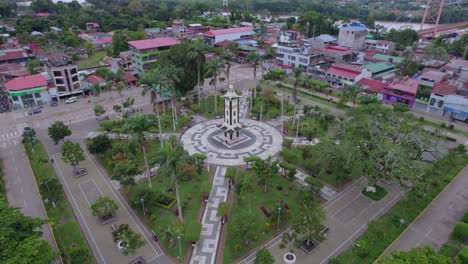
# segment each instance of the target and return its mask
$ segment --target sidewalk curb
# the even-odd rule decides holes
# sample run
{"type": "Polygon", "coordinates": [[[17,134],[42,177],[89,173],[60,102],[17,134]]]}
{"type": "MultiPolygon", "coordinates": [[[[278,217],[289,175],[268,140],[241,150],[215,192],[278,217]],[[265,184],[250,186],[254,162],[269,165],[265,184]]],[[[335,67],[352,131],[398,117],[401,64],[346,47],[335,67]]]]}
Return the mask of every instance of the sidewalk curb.
{"type": "Polygon", "coordinates": [[[439,197],[446,189],[454,183],[456,179],[462,175],[464,171],[468,166],[465,166],[439,193],[424,209],[404,230],[379,256],[373,263],[373,264],[377,264],[379,260],[388,254],[392,246],[406,233],[409,228],[411,228],[414,223],[419,220],[419,219],[428,209],[439,197]]]}

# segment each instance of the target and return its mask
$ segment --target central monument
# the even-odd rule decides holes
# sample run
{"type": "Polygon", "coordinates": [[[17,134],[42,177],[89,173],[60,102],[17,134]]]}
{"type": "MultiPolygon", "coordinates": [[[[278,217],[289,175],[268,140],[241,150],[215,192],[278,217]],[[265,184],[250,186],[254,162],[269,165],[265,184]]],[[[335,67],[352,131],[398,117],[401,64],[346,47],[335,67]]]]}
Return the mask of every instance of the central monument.
{"type": "Polygon", "coordinates": [[[224,118],[223,122],[220,127],[224,131],[224,135],[226,139],[233,140],[234,133],[238,139],[242,126],[239,122],[240,102],[240,97],[235,91],[232,85],[230,85],[226,94],[220,97],[224,98],[225,102],[224,118]]]}

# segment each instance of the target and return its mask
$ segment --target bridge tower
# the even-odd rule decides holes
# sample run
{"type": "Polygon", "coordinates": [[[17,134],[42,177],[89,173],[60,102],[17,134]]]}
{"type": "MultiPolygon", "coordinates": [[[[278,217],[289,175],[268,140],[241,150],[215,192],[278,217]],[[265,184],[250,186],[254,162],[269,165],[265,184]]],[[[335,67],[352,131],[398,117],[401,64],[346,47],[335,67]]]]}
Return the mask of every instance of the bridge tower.
{"type": "Polygon", "coordinates": [[[434,25],[431,36],[435,37],[443,9],[444,5],[444,0],[427,0],[427,2],[423,17],[420,28],[421,31],[423,28],[424,24],[429,23],[434,24],[434,25]]]}

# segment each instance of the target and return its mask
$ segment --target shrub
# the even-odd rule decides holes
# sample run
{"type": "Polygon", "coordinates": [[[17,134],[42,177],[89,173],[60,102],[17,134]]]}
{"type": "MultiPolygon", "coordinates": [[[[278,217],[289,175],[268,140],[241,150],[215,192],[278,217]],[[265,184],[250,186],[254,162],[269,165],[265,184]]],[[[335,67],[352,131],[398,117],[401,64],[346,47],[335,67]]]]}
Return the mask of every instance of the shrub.
{"type": "Polygon", "coordinates": [[[468,223],[468,211],[466,212],[465,213],[463,218],[463,222],[468,223]]]}
{"type": "Polygon", "coordinates": [[[459,255],[459,259],[460,259],[462,264],[468,264],[468,247],[464,247],[460,252],[459,255]]]}
{"type": "Polygon", "coordinates": [[[196,221],[193,221],[188,224],[186,229],[185,232],[185,239],[188,241],[195,242],[199,240],[200,238],[202,228],[202,224],[200,222],[196,221]]]}
{"type": "Polygon", "coordinates": [[[426,121],[425,120],[425,118],[423,117],[419,117],[419,121],[422,122],[426,121]]]}
{"type": "Polygon", "coordinates": [[[393,110],[396,112],[406,112],[410,110],[410,107],[408,105],[404,104],[403,104],[397,103],[399,104],[395,104],[393,110]]]}
{"type": "Polygon", "coordinates": [[[456,224],[454,231],[454,235],[458,238],[462,240],[468,239],[468,223],[460,222],[456,224]]]}
{"type": "Polygon", "coordinates": [[[281,69],[271,69],[268,73],[264,75],[264,79],[267,80],[281,80],[285,75],[285,71],[281,69]]]}

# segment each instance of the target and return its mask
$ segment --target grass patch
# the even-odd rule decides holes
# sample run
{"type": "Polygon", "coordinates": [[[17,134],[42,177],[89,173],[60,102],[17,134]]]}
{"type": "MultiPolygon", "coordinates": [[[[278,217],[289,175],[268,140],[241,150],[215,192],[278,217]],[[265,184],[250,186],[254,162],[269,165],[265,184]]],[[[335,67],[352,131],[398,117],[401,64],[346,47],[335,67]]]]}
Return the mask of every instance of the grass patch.
{"type": "Polygon", "coordinates": [[[439,253],[448,257],[453,258],[458,254],[458,248],[454,246],[448,244],[444,244],[441,248],[439,252],[439,253]]]}
{"type": "Polygon", "coordinates": [[[0,200],[7,201],[6,190],[5,191],[4,178],[2,165],[2,160],[0,160],[0,200]]]}
{"type": "Polygon", "coordinates": [[[105,56],[106,56],[106,52],[104,51],[98,51],[100,52],[96,52],[90,56],[86,59],[80,60],[77,62],[78,68],[80,70],[88,68],[96,67],[100,66],[100,63],[105,56]]]}
{"type": "MultiPolygon", "coordinates": [[[[64,195],[61,185],[56,198],[56,207],[53,207],[51,203],[44,203],[48,217],[51,222],[51,226],[62,257],[65,263],[79,264],[84,263],[96,263],[83,235],[79,225],[73,213],[72,207],[64,195]],[[79,254],[73,253],[79,250],[79,254]],[[78,259],[76,255],[80,256],[78,259]]],[[[50,163],[46,152],[43,145],[40,142],[35,145],[33,154],[30,144],[26,144],[25,148],[38,186],[47,179],[52,179],[59,180],[53,168],[50,163]]],[[[42,199],[48,196],[44,188],[39,188],[42,199]]]]}
{"type": "MultiPolygon", "coordinates": [[[[251,115],[253,117],[259,119],[262,117],[262,121],[270,120],[281,116],[281,100],[274,90],[267,89],[258,94],[254,101],[254,107],[252,108],[251,115]]],[[[283,110],[285,116],[289,116],[294,115],[294,106],[289,103],[288,100],[283,100],[283,110]]]]}
{"type": "Polygon", "coordinates": [[[209,119],[213,119],[217,116],[223,116],[224,112],[224,99],[219,96],[217,96],[217,111],[215,111],[215,107],[214,102],[215,104],[214,96],[210,96],[206,99],[203,99],[200,103],[200,105],[197,103],[190,105],[190,109],[195,113],[204,116],[209,119]]]}
{"type": "Polygon", "coordinates": [[[356,243],[370,245],[365,251],[352,248],[349,249],[338,258],[336,263],[359,264],[373,263],[382,253],[430,203],[445,187],[464,167],[468,162],[468,157],[463,150],[463,155],[454,148],[448,155],[434,162],[426,172],[429,183],[428,189],[422,188],[418,192],[416,190],[408,193],[405,198],[400,201],[382,217],[377,220],[370,222],[367,230],[356,243]],[[399,223],[401,218],[405,220],[403,224],[399,223]]]}
{"type": "Polygon", "coordinates": [[[387,195],[387,191],[383,188],[377,185],[376,185],[372,187],[374,187],[376,188],[376,192],[367,192],[365,187],[364,190],[363,188],[362,194],[366,196],[375,201],[378,201],[385,197],[387,195]]]}
{"type": "MultiPolygon", "coordinates": [[[[324,99],[313,94],[299,89],[297,91],[298,97],[300,100],[300,97],[303,97],[320,104],[329,106],[335,108],[337,107],[337,104],[324,99]]],[[[279,84],[275,86],[278,89],[285,92],[290,93],[292,94],[293,90],[294,89],[289,87],[279,84]]],[[[344,105],[343,104],[343,108],[349,108],[348,106],[344,105]]]]}
{"type": "MultiPolygon", "coordinates": [[[[298,207],[300,199],[299,191],[300,187],[279,176],[269,179],[268,193],[263,193],[263,185],[253,184],[253,189],[241,195],[236,191],[234,195],[234,202],[231,213],[231,217],[227,224],[227,236],[224,251],[224,256],[223,263],[232,263],[237,259],[244,255],[250,250],[256,246],[270,238],[277,230],[277,224],[275,214],[276,209],[275,205],[282,199],[288,206],[291,211],[298,207]],[[259,230],[255,240],[250,242],[246,248],[233,230],[233,217],[250,211],[258,222],[259,230]],[[267,218],[260,209],[261,205],[265,207],[273,214],[270,218],[267,218]],[[281,191],[276,187],[282,186],[281,191]]],[[[255,180],[254,171],[238,171],[236,182],[249,173],[255,180]]],[[[282,222],[282,227],[288,224],[282,222]]],[[[286,211],[286,215],[290,213],[286,211]]]]}

